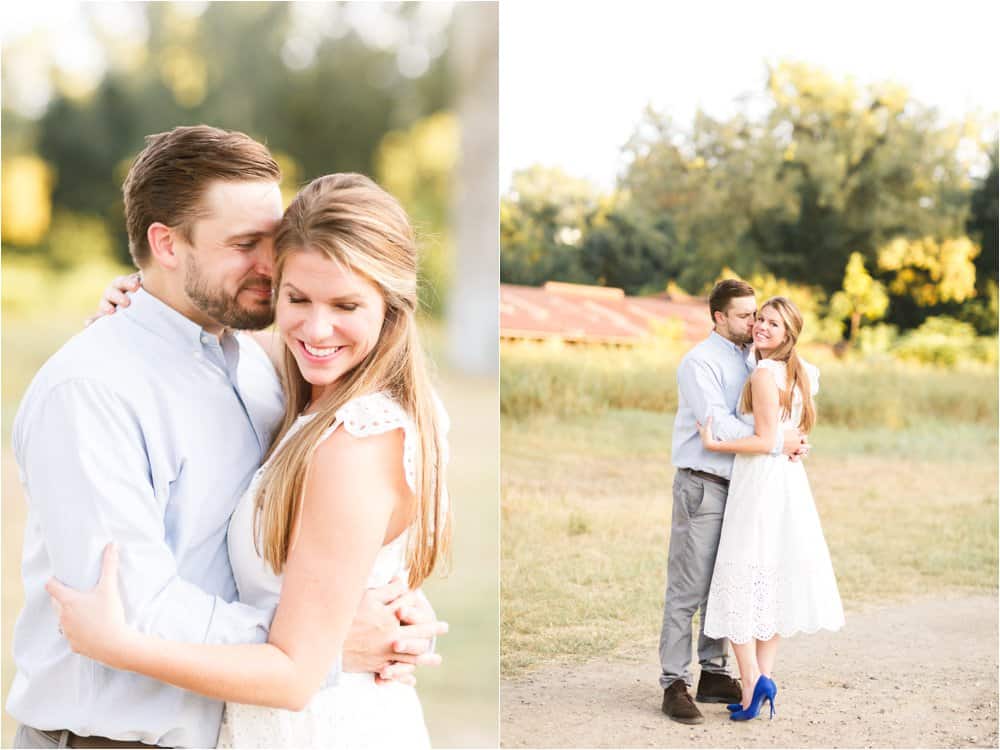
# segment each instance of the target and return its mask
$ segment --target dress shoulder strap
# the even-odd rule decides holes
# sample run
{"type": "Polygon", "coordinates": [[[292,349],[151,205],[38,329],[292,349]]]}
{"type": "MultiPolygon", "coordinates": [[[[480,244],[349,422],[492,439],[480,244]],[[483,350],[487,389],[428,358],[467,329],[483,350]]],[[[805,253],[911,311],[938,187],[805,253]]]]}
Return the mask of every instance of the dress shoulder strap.
{"type": "Polygon", "coordinates": [[[416,471],[415,466],[418,444],[414,425],[410,417],[396,401],[385,393],[379,392],[360,396],[347,402],[336,412],[334,424],[323,433],[320,442],[341,426],[354,437],[361,438],[382,434],[397,429],[402,429],[404,433],[403,461],[406,480],[412,491],[416,491],[415,484],[416,471]]]}

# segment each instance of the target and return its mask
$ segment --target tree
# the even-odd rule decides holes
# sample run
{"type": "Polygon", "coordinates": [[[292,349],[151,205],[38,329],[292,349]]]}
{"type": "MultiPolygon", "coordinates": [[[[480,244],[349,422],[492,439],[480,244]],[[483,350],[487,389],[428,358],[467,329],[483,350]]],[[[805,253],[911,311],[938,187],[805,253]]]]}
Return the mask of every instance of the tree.
{"type": "Polygon", "coordinates": [[[761,260],[761,247],[777,254],[776,244],[761,236],[767,229],[760,219],[775,214],[784,215],[794,211],[794,203],[775,177],[782,157],[779,145],[763,127],[740,115],[723,122],[698,112],[691,133],[680,132],[669,118],[648,109],[623,151],[628,165],[619,186],[652,224],[668,222],[674,230],[677,257],[682,258],[679,283],[686,288],[699,288],[710,282],[721,266],[730,266],[748,274],[761,260]]]}
{"type": "Polygon", "coordinates": [[[589,221],[602,207],[601,197],[595,187],[587,181],[570,176],[560,169],[537,165],[514,173],[510,190],[502,197],[500,211],[501,261],[500,267],[501,281],[508,283],[538,285],[550,280],[584,283],[590,283],[593,278],[581,265],[580,246],[589,221]]]}
{"type": "Polygon", "coordinates": [[[443,312],[445,291],[450,288],[452,259],[452,239],[448,230],[452,188],[459,151],[458,120],[449,112],[442,112],[417,121],[409,129],[391,131],[384,136],[376,151],[375,162],[378,182],[398,199],[407,211],[416,230],[421,254],[421,301],[426,308],[436,313],[443,312]]]}
{"type": "Polygon", "coordinates": [[[938,242],[932,236],[913,241],[899,236],[878,251],[879,270],[895,274],[888,288],[894,295],[911,297],[918,306],[930,306],[945,302],[962,302],[975,295],[976,270],[973,260],[981,251],[967,236],[938,242]]]}
{"type": "Polygon", "coordinates": [[[860,252],[851,253],[844,273],[842,290],[835,293],[831,299],[830,307],[833,314],[841,319],[848,318],[850,322],[848,341],[853,342],[860,327],[862,318],[876,321],[884,316],[888,307],[889,299],[882,284],[872,278],[865,268],[864,259],[860,252]]]}
{"type": "Polygon", "coordinates": [[[642,215],[626,206],[621,206],[600,217],[597,222],[590,222],[580,248],[580,265],[594,283],[622,288],[628,295],[663,290],[671,278],[680,271],[674,251],[673,229],[668,219],[662,217],[658,223],[652,224],[642,215]]]}
{"type": "MultiPolygon", "coordinates": [[[[289,171],[288,192],[320,174],[342,171],[375,172],[375,153],[386,132],[406,129],[423,118],[449,109],[455,91],[448,65],[450,10],[427,12],[423,4],[381,4],[377,10],[400,35],[394,44],[370,38],[371,20],[361,22],[340,3],[138,3],[149,33],[144,43],[120,39],[102,25],[100,9],[89,5],[84,8],[94,40],[109,57],[110,67],[92,89],[81,93],[55,74],[56,94],[38,120],[27,126],[9,115],[5,98],[4,125],[12,124],[13,151],[4,139],[4,168],[13,156],[35,155],[50,165],[54,177],[51,192],[52,210],[99,217],[109,226],[118,258],[128,263],[120,190],[128,163],[143,146],[143,137],[178,125],[204,123],[242,131],[266,144],[289,171]],[[424,58],[417,67],[404,59],[406,50],[423,49],[424,58]],[[133,51],[120,54],[122,45],[133,51]]],[[[5,82],[12,75],[4,65],[5,82]]],[[[45,253],[44,242],[35,251],[45,253]]]]}
{"type": "Polygon", "coordinates": [[[651,218],[668,217],[675,226],[679,253],[685,260],[682,284],[695,289],[710,280],[724,264],[747,274],[759,267],[795,282],[820,285],[828,294],[838,290],[851,252],[860,252],[868,263],[876,262],[878,249],[896,237],[957,237],[964,231],[971,181],[959,147],[977,139],[975,122],[941,122],[935,110],[918,102],[899,86],[884,83],[860,89],[850,79],[839,80],[808,64],[782,63],[770,70],[765,99],[769,110],[760,118],[743,113],[718,121],[699,113],[689,133],[678,130],[668,118],[648,110],[625,149],[627,166],[619,184],[651,218]]]}
{"type": "Polygon", "coordinates": [[[990,168],[986,176],[973,191],[970,201],[970,215],[966,227],[968,234],[982,248],[975,260],[977,287],[980,293],[986,293],[989,288],[995,291],[998,280],[998,259],[1000,259],[1000,247],[998,247],[998,231],[1000,224],[998,217],[998,194],[1000,190],[1000,174],[998,174],[998,144],[995,140],[989,151],[990,168]]]}

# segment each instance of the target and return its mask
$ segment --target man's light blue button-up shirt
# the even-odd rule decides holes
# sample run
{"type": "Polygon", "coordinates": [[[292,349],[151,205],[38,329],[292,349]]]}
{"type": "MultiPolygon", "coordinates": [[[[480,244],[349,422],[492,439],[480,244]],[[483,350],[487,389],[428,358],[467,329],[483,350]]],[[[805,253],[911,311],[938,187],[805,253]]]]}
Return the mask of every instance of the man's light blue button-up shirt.
{"type": "Polygon", "coordinates": [[[731,477],[734,454],[709,452],[702,445],[696,422],[704,423],[708,416],[712,417],[712,431],[719,440],[731,440],[746,437],[754,433],[752,415],[741,419],[736,413],[744,384],[756,365],[751,346],[741,347],[713,331],[708,338],[697,345],[684,356],[677,370],[678,392],[678,404],[672,439],[672,459],[674,466],[707,472],[725,478],[731,477]]]}
{"type": "Polygon", "coordinates": [[[180,747],[215,747],[223,704],[133,673],[114,671],[70,651],[43,585],[51,575],[80,590],[97,583],[104,545],[113,540],[120,546],[121,588],[128,620],[145,633],[186,642],[241,643],[265,641],[271,614],[239,603],[225,543],[231,513],[264,455],[281,417],[283,399],[277,375],[263,350],[249,336],[213,335],[141,289],[128,307],[99,320],[69,341],[40,369],[23,398],[15,420],[13,446],[29,506],[22,564],[25,606],[16,623],[13,650],[17,670],[6,708],[17,720],[34,728],[180,747]]]}

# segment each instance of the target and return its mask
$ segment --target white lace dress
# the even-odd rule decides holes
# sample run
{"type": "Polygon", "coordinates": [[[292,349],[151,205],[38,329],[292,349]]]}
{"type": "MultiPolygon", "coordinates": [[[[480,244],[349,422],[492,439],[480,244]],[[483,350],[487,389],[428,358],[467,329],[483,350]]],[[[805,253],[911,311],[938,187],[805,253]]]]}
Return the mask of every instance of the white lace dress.
{"type": "MultiPolygon", "coordinates": [[[[785,455],[736,455],[734,462],[717,556],[705,613],[704,633],[711,638],[727,638],[740,645],[755,639],[766,640],[777,634],[785,636],[822,629],[837,630],[844,625],[844,614],[826,542],[802,461],[790,462],[785,455]]],[[[771,371],[780,390],[786,388],[786,363],[765,359],[757,364],[771,371]]],[[[781,422],[779,429],[799,424],[803,403],[800,391],[795,390],[791,416],[781,422]]],[[[819,370],[804,362],[813,395],[818,391],[819,370]]]]}
{"type": "MultiPolygon", "coordinates": [[[[430,744],[419,699],[413,687],[396,683],[377,685],[372,674],[340,673],[333,684],[320,690],[302,712],[227,702],[218,742],[220,748],[428,748],[430,744]]],[[[277,607],[282,580],[257,553],[253,539],[254,497],[266,463],[254,477],[231,519],[228,538],[229,551],[241,601],[273,612],[277,607]]],[[[337,413],[334,425],[323,435],[323,439],[337,429],[346,429],[352,436],[363,437],[400,429],[404,429],[404,464],[407,483],[414,489],[418,438],[411,420],[397,403],[383,393],[361,396],[345,404],[337,413]]],[[[369,587],[384,585],[395,575],[405,576],[406,531],[379,551],[367,583],[369,587]]],[[[314,415],[301,415],[285,436],[284,441],[314,415]]]]}

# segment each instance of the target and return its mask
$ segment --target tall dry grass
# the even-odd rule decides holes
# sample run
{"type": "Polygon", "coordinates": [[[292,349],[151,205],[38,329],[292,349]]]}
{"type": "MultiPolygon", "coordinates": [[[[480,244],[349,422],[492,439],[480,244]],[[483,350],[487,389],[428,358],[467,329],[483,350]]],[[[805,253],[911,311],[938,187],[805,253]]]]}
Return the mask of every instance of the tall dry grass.
{"type": "MultiPolygon", "coordinates": [[[[598,415],[617,408],[672,413],[677,407],[676,371],[681,355],[672,349],[647,346],[632,348],[605,348],[529,343],[502,343],[500,391],[502,417],[518,419],[541,413],[562,416],[598,415]]],[[[804,352],[804,356],[821,367],[820,393],[817,399],[823,423],[856,427],[883,427],[893,429],[935,420],[988,424],[995,421],[998,407],[996,370],[992,367],[972,364],[957,371],[889,360],[840,362],[819,349],[804,352]]]]}

